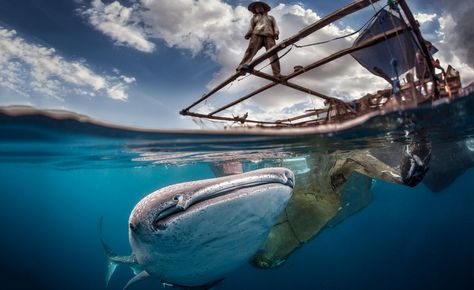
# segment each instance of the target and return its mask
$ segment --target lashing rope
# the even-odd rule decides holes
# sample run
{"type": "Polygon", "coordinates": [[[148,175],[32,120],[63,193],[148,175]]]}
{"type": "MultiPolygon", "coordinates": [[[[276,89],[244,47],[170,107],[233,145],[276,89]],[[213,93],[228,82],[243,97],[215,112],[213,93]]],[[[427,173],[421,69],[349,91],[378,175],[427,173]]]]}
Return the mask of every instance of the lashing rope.
{"type": "Polygon", "coordinates": [[[388,6],[389,5],[386,5],[382,7],[382,8],[375,12],[375,14],[371,16],[368,21],[364,23],[362,27],[355,31],[345,35],[337,37],[327,40],[308,44],[302,45],[298,45],[294,44],[295,47],[300,48],[319,45],[328,43],[337,40],[349,37],[354,35],[358,33],[364,29],[381,13],[384,8],[388,6]]]}

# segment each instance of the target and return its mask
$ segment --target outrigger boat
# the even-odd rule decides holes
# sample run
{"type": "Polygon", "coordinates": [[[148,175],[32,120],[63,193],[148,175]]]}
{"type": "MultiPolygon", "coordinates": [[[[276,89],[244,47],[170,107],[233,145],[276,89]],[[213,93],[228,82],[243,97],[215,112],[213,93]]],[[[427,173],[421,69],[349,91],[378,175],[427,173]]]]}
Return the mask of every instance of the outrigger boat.
{"type": "Polygon", "coordinates": [[[459,96],[462,89],[459,72],[450,66],[440,74],[436,74],[432,55],[434,51],[422,36],[418,24],[405,0],[389,0],[387,4],[377,11],[374,4],[381,0],[357,0],[304,28],[294,35],[286,39],[256,58],[242,69],[226,79],[189,106],[182,110],[179,114],[203,119],[236,123],[264,127],[304,127],[343,122],[375,110],[388,110],[428,103],[445,98],[449,99],[459,96]],[[294,72],[278,78],[255,68],[260,64],[279,52],[292,46],[301,47],[297,43],[312,34],[345,17],[370,6],[374,6],[375,13],[370,19],[351,47],[336,52],[305,66],[300,65],[294,66],[294,72]],[[310,71],[328,64],[347,55],[351,56],[361,65],[373,74],[383,78],[390,84],[389,88],[370,93],[354,101],[344,101],[291,81],[294,78],[310,71]],[[324,100],[325,107],[306,109],[304,114],[276,120],[261,120],[255,119],[247,113],[236,116],[224,115],[225,111],[278,85],[285,86],[324,100]],[[269,81],[269,83],[211,112],[203,113],[192,110],[247,73],[269,81]]]}

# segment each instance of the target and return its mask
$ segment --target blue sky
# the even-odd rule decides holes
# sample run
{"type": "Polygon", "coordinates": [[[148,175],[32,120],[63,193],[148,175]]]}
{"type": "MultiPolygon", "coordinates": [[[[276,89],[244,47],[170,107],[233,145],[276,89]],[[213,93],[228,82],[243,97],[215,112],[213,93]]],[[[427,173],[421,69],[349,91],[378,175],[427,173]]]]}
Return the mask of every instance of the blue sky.
{"type": "MultiPolygon", "coordinates": [[[[20,1],[0,0],[0,101],[0,105],[29,105],[41,108],[64,109],[82,113],[103,121],[134,126],[161,128],[197,128],[191,119],[179,116],[179,110],[191,103],[221,79],[231,74],[242,56],[247,43],[242,37],[248,25],[250,14],[245,8],[250,1],[195,0],[127,0],[117,1],[95,0],[28,0],[20,1]]],[[[472,1],[456,1],[457,6],[445,0],[427,1],[408,1],[421,23],[426,37],[437,45],[440,50],[437,56],[445,63],[451,63],[462,72],[465,86],[474,79],[471,42],[469,25],[472,17],[466,17],[466,13],[473,10],[472,1]]],[[[311,84],[323,91],[338,96],[357,96],[368,90],[366,83],[383,84],[359,68],[352,68],[347,59],[343,62],[299,81],[304,84],[311,84]]],[[[268,1],[274,9],[269,13],[276,17],[284,38],[350,1],[268,1]]],[[[275,115],[279,112],[297,112],[309,104],[317,106],[318,102],[282,89],[237,108],[240,112],[249,111],[256,115],[275,115]]],[[[290,65],[297,63],[304,64],[350,44],[351,38],[331,46],[292,53],[282,61],[283,73],[291,71],[290,65]]],[[[308,40],[325,39],[345,34],[359,27],[373,11],[369,9],[340,22],[308,40]]],[[[261,84],[249,78],[229,88],[221,98],[203,107],[210,109],[261,84]]]]}

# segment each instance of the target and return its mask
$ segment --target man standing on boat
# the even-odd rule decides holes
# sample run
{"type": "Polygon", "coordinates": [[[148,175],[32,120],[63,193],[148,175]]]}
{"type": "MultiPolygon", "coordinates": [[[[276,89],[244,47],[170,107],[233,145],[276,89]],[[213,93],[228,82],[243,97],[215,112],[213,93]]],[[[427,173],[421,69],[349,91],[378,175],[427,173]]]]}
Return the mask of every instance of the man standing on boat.
{"type": "MultiPolygon", "coordinates": [[[[248,9],[250,11],[254,14],[251,20],[249,29],[245,36],[245,39],[250,39],[249,45],[240,64],[237,69],[239,72],[246,64],[250,63],[253,58],[260,49],[264,47],[268,50],[276,44],[275,42],[279,37],[279,30],[274,17],[267,14],[271,9],[269,5],[260,1],[256,1],[249,4],[248,9]]],[[[280,77],[280,65],[277,53],[270,57],[270,58],[273,75],[276,77],[280,77]]]]}

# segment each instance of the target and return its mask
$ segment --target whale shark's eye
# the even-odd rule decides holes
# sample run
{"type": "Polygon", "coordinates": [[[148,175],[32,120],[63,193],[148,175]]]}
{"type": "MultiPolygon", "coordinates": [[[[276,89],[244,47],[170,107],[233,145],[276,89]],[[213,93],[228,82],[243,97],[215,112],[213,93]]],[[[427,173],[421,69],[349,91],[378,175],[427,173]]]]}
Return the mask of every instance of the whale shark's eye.
{"type": "Polygon", "coordinates": [[[180,194],[178,194],[174,196],[173,199],[174,201],[178,202],[183,199],[183,196],[180,194]]]}

